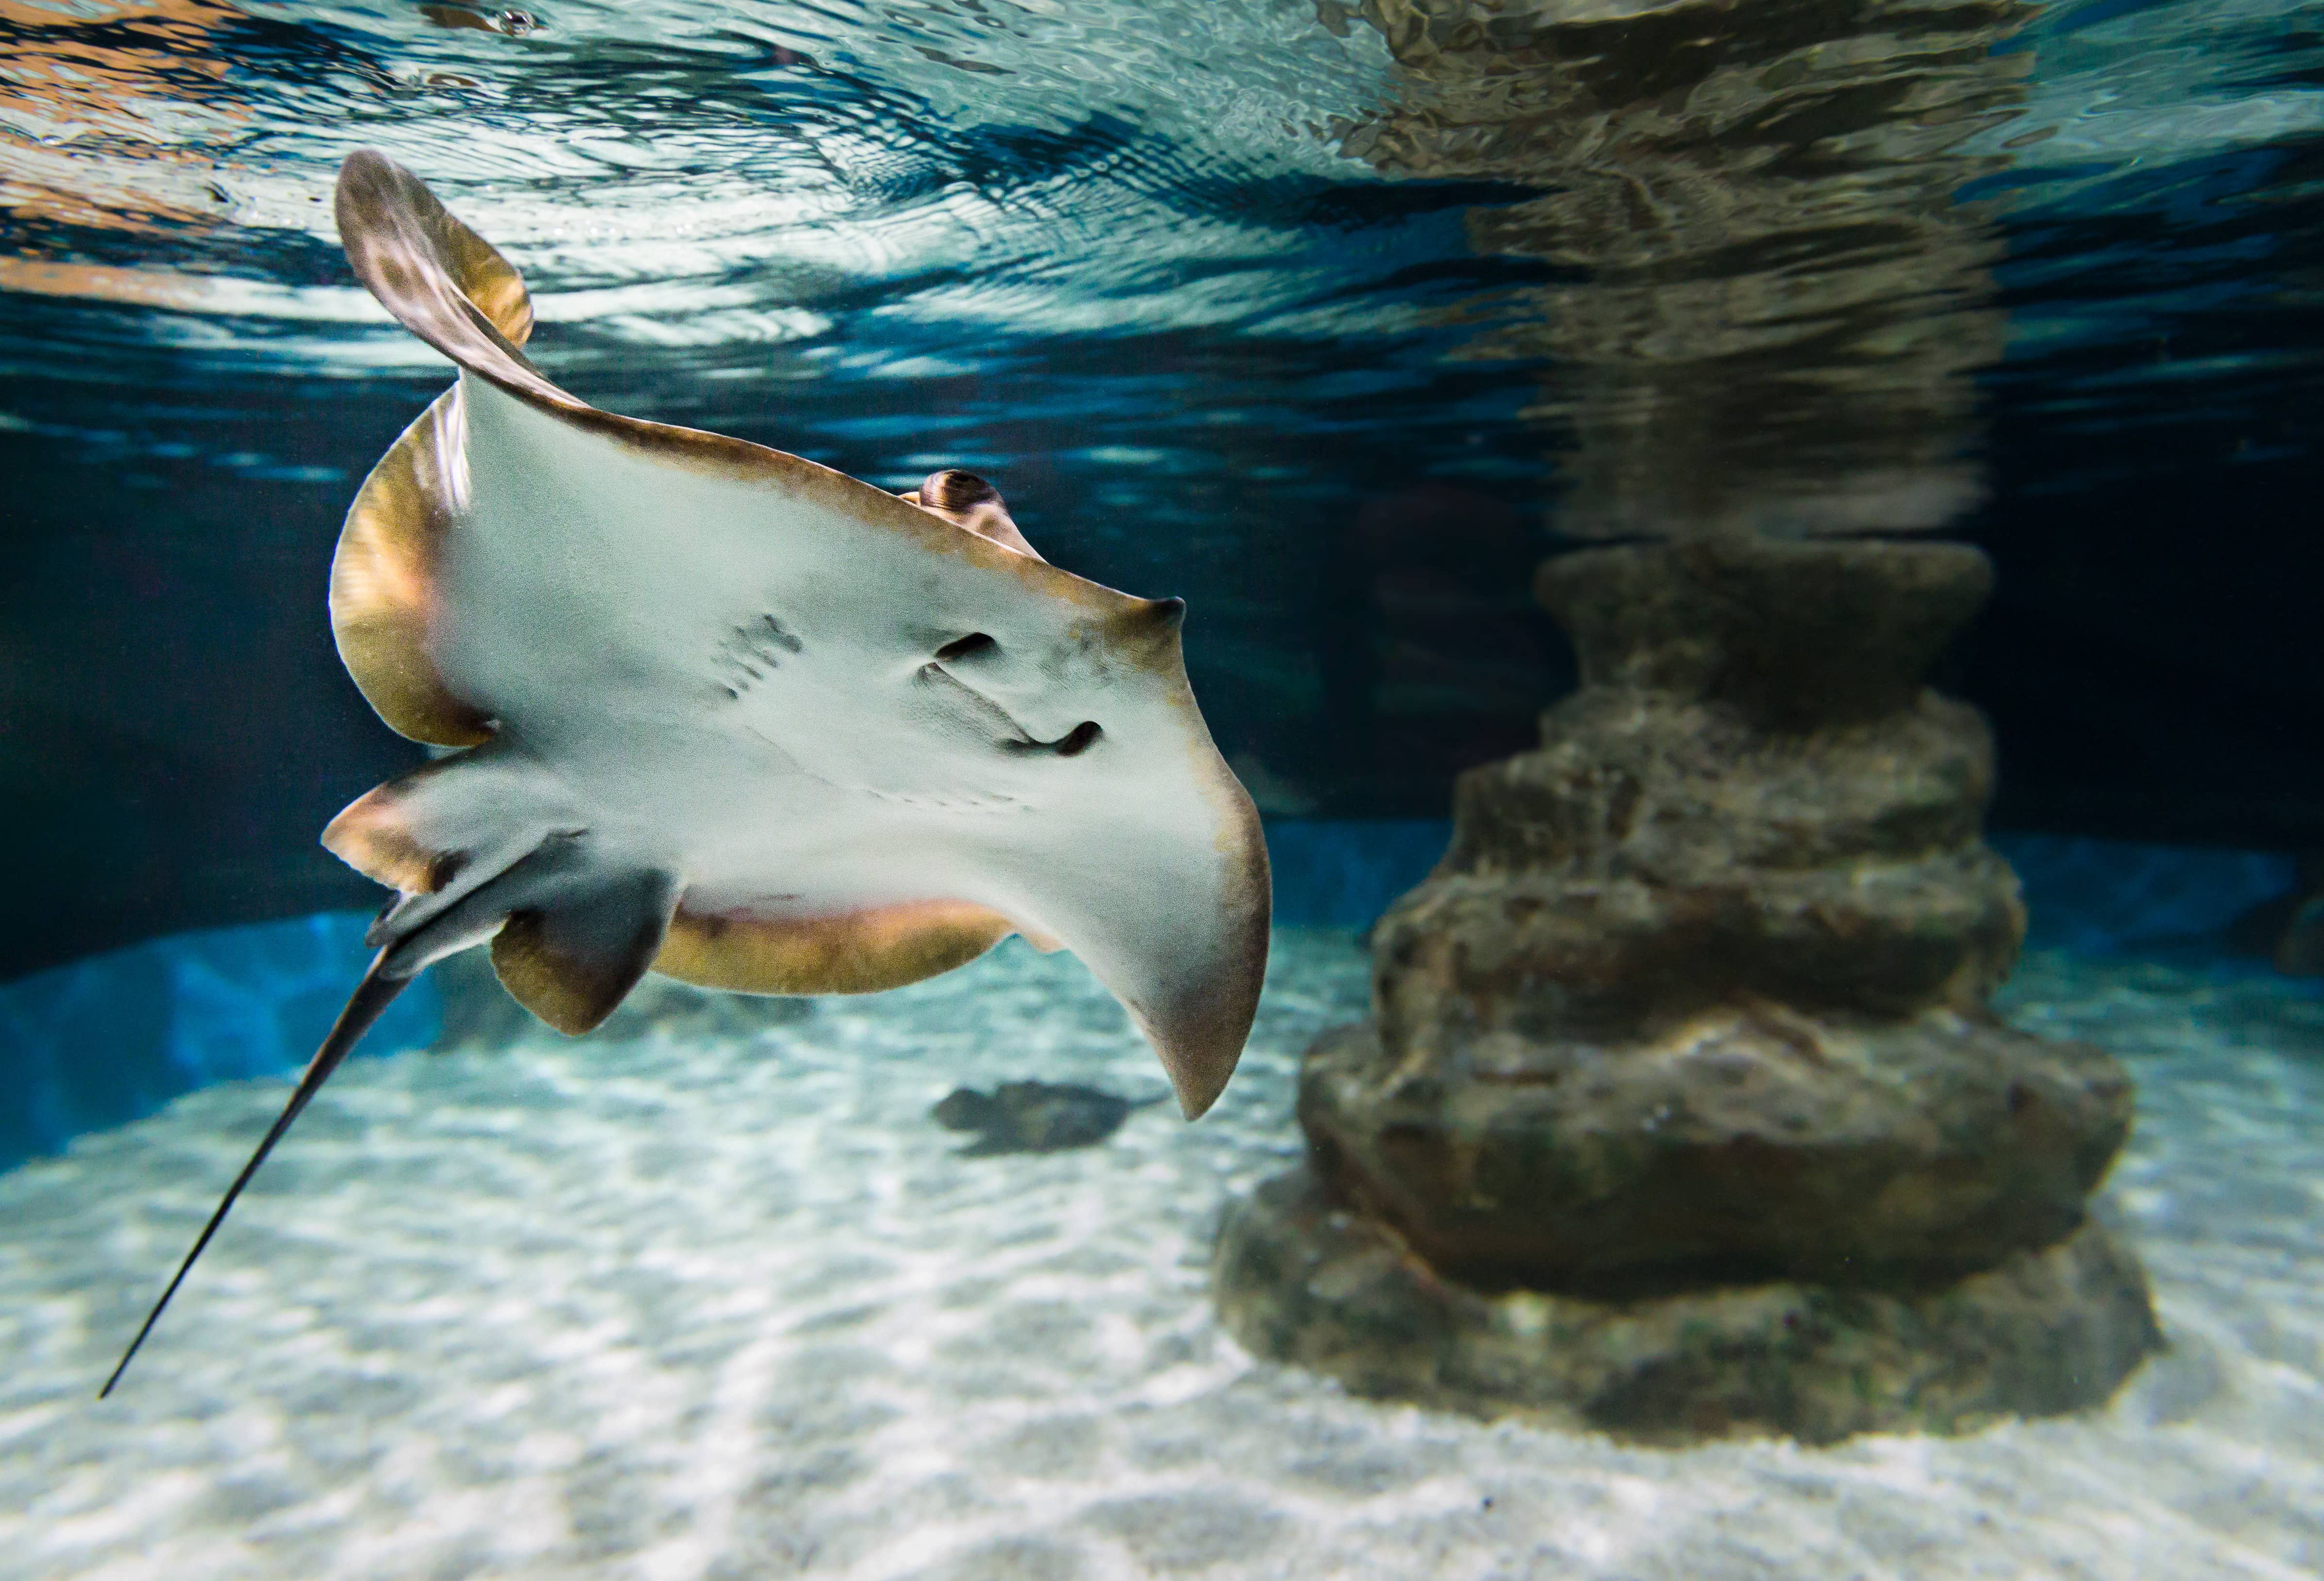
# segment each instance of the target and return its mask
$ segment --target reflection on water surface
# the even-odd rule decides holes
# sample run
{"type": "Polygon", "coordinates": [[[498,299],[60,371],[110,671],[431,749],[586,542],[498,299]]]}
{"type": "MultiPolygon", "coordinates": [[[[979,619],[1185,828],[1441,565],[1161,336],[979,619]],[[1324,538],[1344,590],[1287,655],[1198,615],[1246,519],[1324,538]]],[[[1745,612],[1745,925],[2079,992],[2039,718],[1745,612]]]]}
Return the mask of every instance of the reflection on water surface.
{"type": "MultiPolygon", "coordinates": [[[[2028,816],[2087,825],[2094,789],[2135,770],[2165,789],[2116,832],[2290,842],[2312,833],[2282,805],[2324,706],[2284,680],[2316,661],[2267,566],[2299,530],[2268,507],[2314,454],[2319,362],[2317,37],[2287,4],[1583,4],[1577,0],[1301,0],[470,5],[5,0],[0,6],[0,441],[29,529],[13,550],[0,716],[71,743],[78,789],[11,785],[13,801],[67,828],[49,881],[117,919],[258,883],[224,853],[263,845],[279,874],[383,753],[337,674],[309,598],[352,485],[443,374],[346,277],[324,197],[345,152],[375,143],[420,171],[525,270],[545,328],[534,346],[549,375],[608,409],[742,434],[898,487],[953,464],[996,477],[1032,537],[1064,564],[1115,585],[1191,600],[1190,665],[1222,745],[1272,811],[1437,816],[1452,771],[1522,746],[1572,663],[1523,582],[1555,534],[1963,530],[2002,556],[2004,594],[1951,682],[1996,712],[2028,816]],[[2164,626],[2264,647],[2222,698],[2195,707],[2164,626]],[[259,663],[280,681],[230,727],[192,727],[218,677],[259,663]],[[165,801],[200,808],[201,839],[156,829],[143,857],[110,834],[165,801]],[[2195,514],[2225,522],[2237,552],[2166,570],[2195,514]],[[2072,713],[2027,678],[2064,667],[2120,703],[2072,713]],[[2202,745],[2159,755],[2140,744],[2139,710],[2160,706],[2202,745]],[[145,676],[154,643],[174,653],[185,696],[145,676]],[[2110,579],[2098,613],[2071,614],[2090,575],[2110,579]]],[[[346,895],[314,854],[288,904],[346,895]]]]}

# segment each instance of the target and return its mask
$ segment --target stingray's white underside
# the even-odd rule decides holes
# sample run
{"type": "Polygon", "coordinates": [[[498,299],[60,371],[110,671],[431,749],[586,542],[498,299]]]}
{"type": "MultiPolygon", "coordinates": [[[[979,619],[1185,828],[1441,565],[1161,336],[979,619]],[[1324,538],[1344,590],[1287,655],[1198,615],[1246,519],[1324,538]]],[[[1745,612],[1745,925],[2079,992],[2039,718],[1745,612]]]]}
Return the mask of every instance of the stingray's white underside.
{"type": "Polygon", "coordinates": [[[1226,969],[1245,941],[1220,922],[1244,905],[1240,792],[1220,760],[1181,676],[1108,639],[1114,594],[1066,600],[1018,575],[1009,555],[965,534],[953,555],[793,489],[641,449],[463,374],[465,477],[447,478],[459,508],[440,548],[432,658],[448,687],[500,723],[495,740],[475,751],[506,775],[507,810],[569,825],[678,878],[689,913],[807,919],[934,898],[971,901],[1074,950],[1143,1022],[1226,969]]]}
{"type": "Polygon", "coordinates": [[[343,163],[335,209],[351,265],[400,322],[460,365],[460,380],[409,429],[358,490],[332,567],[332,629],[351,675],[384,719],[414,738],[464,750],[372,790],[332,821],[326,846],[401,892],[371,929],[378,952],[279,1116],[227,1191],[101,1392],[110,1391],[255,1170],[380,1012],[429,961],[489,939],[499,976],[526,1006],[569,1032],[597,1026],[651,966],[715,986],[779,992],[862,991],[916,980],[970,960],[1011,928],[1077,953],[1138,1021],[1190,1117],[1209,1107],[1233,1070],[1254,1014],[1266,958],[1269,881],[1255,810],[1213,747],[1187,685],[1176,637],[1181,605],[1133,598],[1064,573],[1030,553],[990,485],[959,471],[935,475],[909,502],[792,456],[736,440],[596,411],[548,381],[520,352],[534,320],[521,275],[393,160],[364,149],[343,163]]]}

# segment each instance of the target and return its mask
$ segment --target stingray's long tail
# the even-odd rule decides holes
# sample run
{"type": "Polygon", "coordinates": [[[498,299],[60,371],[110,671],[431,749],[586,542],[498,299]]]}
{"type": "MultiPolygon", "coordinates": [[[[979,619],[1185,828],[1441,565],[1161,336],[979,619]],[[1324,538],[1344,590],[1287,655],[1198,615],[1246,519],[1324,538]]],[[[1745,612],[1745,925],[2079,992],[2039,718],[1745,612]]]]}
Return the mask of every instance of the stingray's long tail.
{"type": "Polygon", "coordinates": [[[101,1390],[99,1400],[110,1394],[243,1190],[283,1134],[371,1026],[412,979],[410,975],[392,975],[385,969],[390,950],[380,950],[303,1074],[290,1099],[219,1203],[101,1390]]]}
{"type": "Polygon", "coordinates": [[[552,776],[496,743],[489,743],[379,786],[340,814],[324,835],[328,848],[400,892],[366,935],[378,952],[279,1115],[219,1204],[101,1391],[109,1394],[250,1179],[295,1119],[395,997],[431,962],[490,939],[495,970],[513,994],[549,1023],[574,1035],[595,1028],[621,1003],[660,951],[682,887],[677,876],[574,819],[552,776]]]}

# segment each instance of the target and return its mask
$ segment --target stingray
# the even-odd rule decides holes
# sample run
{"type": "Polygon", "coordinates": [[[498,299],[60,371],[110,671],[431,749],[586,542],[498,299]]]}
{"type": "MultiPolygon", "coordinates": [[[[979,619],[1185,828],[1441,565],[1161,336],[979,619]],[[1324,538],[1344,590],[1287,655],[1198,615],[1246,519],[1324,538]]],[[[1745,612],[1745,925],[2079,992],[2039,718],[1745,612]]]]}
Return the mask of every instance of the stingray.
{"type": "Polygon", "coordinates": [[[356,276],[403,326],[458,365],[458,380],[406,430],[360,486],[331,567],[328,613],[353,681],[389,727],[451,752],[362,796],[327,826],[324,846],[396,894],[369,931],[375,955],[282,1110],[226,1192],[104,1387],[108,1394],[257,1168],[385,1006],[431,962],[484,943],[507,991],[546,1023],[575,1036],[598,1026],[649,969],[709,988],[779,994],[870,993],[965,965],[1015,932],[1042,949],[1070,948],[1121,1003],[1158,1056],[1186,1118],[1200,1117],[1229,1080],[1252,1022],[1267,952],[1270,885],[1257,811],[1210,739],[1183,667],[1181,600],[1137,598],[1063,571],[1034,552],[989,483],[953,469],[899,495],[770,448],[598,411],[553,384],[522,354],[534,313],[519,273],[400,165],[368,149],[346,160],[337,185],[337,225],[356,276]]]}
{"type": "Polygon", "coordinates": [[[1096,1145],[1112,1136],[1132,1112],[1162,1101],[1162,1096],[1132,1100],[1088,1086],[1024,1080],[1003,1083],[990,1093],[969,1087],[956,1088],[931,1109],[931,1117],[949,1130],[979,1133],[959,1156],[982,1157],[1010,1153],[1047,1152],[1096,1145]]]}

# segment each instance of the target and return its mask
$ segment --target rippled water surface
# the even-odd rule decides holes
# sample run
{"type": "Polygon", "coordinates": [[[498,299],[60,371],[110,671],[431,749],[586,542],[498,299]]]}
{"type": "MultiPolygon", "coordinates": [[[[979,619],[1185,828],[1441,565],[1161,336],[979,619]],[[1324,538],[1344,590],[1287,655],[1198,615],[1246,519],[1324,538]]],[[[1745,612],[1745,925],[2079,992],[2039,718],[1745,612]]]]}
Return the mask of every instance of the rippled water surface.
{"type": "MultiPolygon", "coordinates": [[[[237,550],[313,582],[337,512],[385,440],[444,375],[436,356],[390,324],[346,273],[326,200],[340,157],[378,144],[414,168],[526,272],[545,326],[533,347],[550,375],[609,408],[744,434],[893,485],[953,463],[991,473],[1050,557],[1106,581],[1195,600],[1194,668],[1231,749],[1262,760],[1279,806],[1435,812],[1450,769],[1518,744],[1567,661],[1522,591],[1545,533],[1914,529],[1964,521],[2022,536],[2051,496],[2119,512],[2109,489],[2280,487],[2312,455],[2319,402],[2319,42],[2310,8],[2284,3],[1675,5],[1532,0],[1489,7],[1398,0],[929,0],[841,4],[231,5],[223,0],[6,0],[0,15],[0,421],[25,508],[43,525],[105,523],[102,546],[50,547],[27,562],[31,624],[71,583],[76,630],[124,622],[85,586],[238,600],[179,538],[205,505],[236,522],[237,550]]],[[[21,680],[4,700],[20,718],[60,706],[21,680]]]]}
{"type": "MultiPolygon", "coordinates": [[[[2145,349],[2167,316],[2308,306],[2319,44],[2306,7],[2284,4],[1726,7],[1550,3],[1491,7],[1492,27],[1460,22],[1461,6],[1300,0],[542,6],[12,1],[0,12],[0,198],[10,374],[131,388],[291,371],[356,383],[438,365],[383,317],[345,275],[324,201],[337,161],[358,146],[383,145],[432,182],[531,280],[558,374],[606,400],[779,431],[900,476],[929,449],[991,464],[1052,451],[1008,421],[1146,424],[1147,446],[1231,467],[1214,430],[1258,421],[1304,434],[1442,407],[1443,353],[1524,351],[1591,367],[1788,349],[1842,329],[1886,294],[1886,318],[2015,309],[2006,334],[1955,348],[1960,369],[2028,362],[2067,388],[2108,350],[2145,349]],[[1674,329],[1714,294],[1711,347],[1665,346],[1622,313],[1661,313],[1674,329]],[[1019,411],[1026,374],[1065,356],[1073,402],[1019,411]],[[835,400],[921,421],[910,432],[824,411],[835,400]]],[[[2181,347],[2164,376],[2227,399],[2254,364],[2279,381],[2313,365],[2288,319],[2273,345],[2181,347]]],[[[1425,474],[1516,481],[1545,446],[1431,426],[1425,474]]],[[[1591,417],[1590,390],[1552,378],[1553,408],[1591,417]]],[[[1511,413],[1488,401],[1469,417],[1490,429],[1511,413]]]]}

